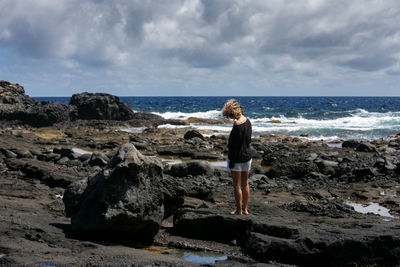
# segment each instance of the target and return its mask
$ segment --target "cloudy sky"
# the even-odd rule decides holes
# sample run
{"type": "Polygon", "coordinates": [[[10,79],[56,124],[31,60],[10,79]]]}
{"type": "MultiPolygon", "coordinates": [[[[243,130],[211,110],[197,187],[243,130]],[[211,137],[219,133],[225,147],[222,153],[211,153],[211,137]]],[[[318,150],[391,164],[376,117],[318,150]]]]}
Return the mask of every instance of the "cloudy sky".
{"type": "Polygon", "coordinates": [[[211,95],[235,96],[239,95],[260,96],[281,95],[285,96],[312,95],[367,95],[400,96],[400,2],[396,0],[268,0],[153,0],[34,0],[0,0],[0,80],[8,80],[23,85],[30,96],[68,96],[81,91],[106,92],[120,96],[211,95]]]}

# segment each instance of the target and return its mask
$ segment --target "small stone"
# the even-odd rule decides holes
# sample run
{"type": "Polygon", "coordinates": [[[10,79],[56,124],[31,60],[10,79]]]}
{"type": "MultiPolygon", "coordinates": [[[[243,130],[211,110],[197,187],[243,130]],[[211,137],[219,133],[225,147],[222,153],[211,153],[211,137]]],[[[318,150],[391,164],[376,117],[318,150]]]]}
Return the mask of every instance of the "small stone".
{"type": "Polygon", "coordinates": [[[11,133],[12,135],[18,137],[22,137],[22,133],[18,130],[12,130],[11,133]]]}
{"type": "Polygon", "coordinates": [[[28,150],[24,149],[19,149],[15,150],[15,152],[16,153],[18,158],[33,158],[33,157],[32,153],[28,150]]]}
{"type": "Polygon", "coordinates": [[[63,165],[67,165],[69,162],[70,161],[68,157],[63,157],[56,163],[63,165]]]}
{"type": "Polygon", "coordinates": [[[17,158],[17,154],[9,150],[5,150],[5,156],[8,158],[17,158]]]}
{"type": "Polygon", "coordinates": [[[48,161],[56,161],[61,158],[60,154],[53,153],[49,153],[51,154],[47,154],[45,157],[45,160],[48,161]]]}

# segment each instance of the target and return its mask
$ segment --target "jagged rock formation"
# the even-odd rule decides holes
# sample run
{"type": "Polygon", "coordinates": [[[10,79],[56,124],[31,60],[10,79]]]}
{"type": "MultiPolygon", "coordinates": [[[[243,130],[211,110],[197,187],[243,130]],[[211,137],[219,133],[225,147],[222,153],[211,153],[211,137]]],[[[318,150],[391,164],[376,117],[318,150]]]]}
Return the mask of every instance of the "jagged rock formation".
{"type": "Polygon", "coordinates": [[[133,241],[151,240],[158,231],[163,218],[171,214],[183,204],[183,190],[169,181],[163,175],[162,163],[159,159],[144,156],[137,150],[133,144],[127,143],[122,146],[106,168],[85,183],[81,181],[68,187],[65,193],[64,200],[67,216],[71,217],[72,230],[86,234],[99,234],[103,237],[110,237],[129,238],[133,241]]]}
{"type": "Polygon", "coordinates": [[[130,120],[134,118],[134,113],[131,107],[127,103],[121,102],[119,97],[104,93],[96,93],[94,94],[85,92],[86,93],[73,94],[69,104],[77,107],[79,119],[88,120],[116,120],[121,121],[130,120]]]}
{"type": "Polygon", "coordinates": [[[30,125],[35,127],[50,126],[57,123],[76,119],[77,113],[75,107],[56,102],[42,101],[38,101],[26,95],[23,87],[17,84],[5,81],[0,81],[0,121],[13,121],[30,125]]]}

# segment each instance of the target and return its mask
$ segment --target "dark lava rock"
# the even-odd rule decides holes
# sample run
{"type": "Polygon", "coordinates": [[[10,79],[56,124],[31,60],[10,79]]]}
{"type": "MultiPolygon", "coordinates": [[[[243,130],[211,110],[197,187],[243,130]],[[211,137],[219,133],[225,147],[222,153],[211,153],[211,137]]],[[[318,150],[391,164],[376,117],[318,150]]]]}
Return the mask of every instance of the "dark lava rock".
{"type": "Polygon", "coordinates": [[[308,162],[298,162],[288,161],[285,163],[284,161],[279,164],[274,164],[271,168],[268,173],[268,177],[273,177],[271,178],[278,177],[286,176],[292,179],[305,179],[303,178],[308,177],[314,172],[318,172],[318,168],[316,164],[308,162]]]}
{"type": "Polygon", "coordinates": [[[92,155],[91,153],[84,153],[86,154],[82,154],[78,156],[78,159],[83,162],[85,162],[85,161],[90,159],[92,155]]]}
{"type": "Polygon", "coordinates": [[[95,166],[104,167],[109,162],[109,158],[103,153],[99,152],[93,152],[89,160],[89,165],[91,166],[95,166]]]}
{"type": "Polygon", "coordinates": [[[33,100],[26,99],[24,88],[18,84],[14,84],[10,82],[2,80],[0,80],[0,103],[5,104],[14,104],[19,103],[24,101],[31,101],[33,100]]]}
{"type": "Polygon", "coordinates": [[[348,139],[350,140],[347,140],[342,143],[342,147],[345,148],[347,147],[352,148],[356,148],[360,143],[359,141],[352,139],[348,139]]]}
{"type": "Polygon", "coordinates": [[[53,151],[53,153],[59,154],[62,157],[66,157],[71,160],[75,159],[74,152],[71,148],[54,148],[53,151]]]}
{"type": "Polygon", "coordinates": [[[57,164],[63,165],[67,165],[70,161],[71,160],[67,157],[63,157],[57,161],[57,164]]]}
{"type": "Polygon", "coordinates": [[[357,144],[356,151],[361,152],[375,152],[377,151],[375,146],[369,143],[360,143],[358,146],[357,144]]]}
{"type": "Polygon", "coordinates": [[[79,119],[88,120],[114,120],[123,121],[132,119],[134,115],[132,108],[126,103],[120,101],[120,99],[116,96],[104,93],[95,93],[95,94],[84,92],[86,93],[75,94],[71,96],[70,105],[76,106],[78,111],[78,115],[79,119]]]}
{"type": "Polygon", "coordinates": [[[4,153],[7,158],[17,158],[17,154],[9,150],[5,150],[4,153]]]}
{"type": "Polygon", "coordinates": [[[355,176],[357,181],[366,181],[376,176],[377,174],[377,173],[375,168],[358,168],[354,170],[354,174],[355,176]]]}
{"type": "Polygon", "coordinates": [[[214,169],[208,162],[202,161],[188,161],[190,162],[186,162],[172,165],[170,170],[170,174],[175,177],[184,177],[190,175],[194,176],[201,175],[211,175],[214,173],[214,169]]]}
{"type": "Polygon", "coordinates": [[[400,262],[400,252],[398,248],[400,244],[400,228],[392,227],[379,223],[375,224],[361,225],[352,223],[352,219],[348,218],[349,222],[345,224],[335,225],[328,223],[308,223],[311,217],[307,214],[290,212],[274,207],[265,206],[259,209],[253,206],[253,215],[241,216],[228,215],[229,211],[226,207],[220,206],[216,208],[189,210],[181,210],[175,213],[173,232],[178,235],[194,238],[228,242],[234,240],[253,258],[258,261],[267,263],[272,261],[299,266],[353,266],[360,265],[397,266],[400,262]]]}
{"type": "Polygon", "coordinates": [[[196,137],[201,139],[204,140],[204,136],[199,132],[195,130],[191,130],[189,131],[184,134],[184,139],[191,139],[196,137]]]}
{"type": "Polygon", "coordinates": [[[33,158],[33,156],[31,152],[29,150],[25,149],[16,149],[14,152],[16,153],[18,158],[33,158]]]}
{"type": "MultiPolygon", "coordinates": [[[[4,160],[9,169],[23,172],[28,178],[37,179],[43,183],[51,187],[60,187],[65,188],[72,182],[83,179],[85,177],[87,177],[88,173],[79,171],[75,169],[65,166],[61,165],[56,165],[51,162],[40,161],[35,159],[23,158],[10,158],[4,160]]],[[[67,157],[66,160],[69,161],[67,157]]]]}
{"type": "Polygon", "coordinates": [[[26,95],[23,87],[22,86],[5,81],[0,81],[0,120],[13,121],[27,124],[35,127],[50,126],[56,123],[63,122],[76,119],[76,108],[72,106],[59,103],[60,102],[38,101],[26,95]]]}
{"type": "Polygon", "coordinates": [[[305,201],[297,201],[299,200],[293,202],[285,204],[281,207],[287,210],[301,212],[305,212],[310,214],[314,216],[326,216],[334,218],[342,218],[346,215],[352,213],[353,211],[351,208],[337,202],[322,201],[321,203],[312,203],[305,201]]]}
{"type": "Polygon", "coordinates": [[[50,153],[46,155],[45,154],[44,159],[47,161],[56,161],[61,158],[61,155],[56,153],[50,153]]]}
{"type": "MultiPolygon", "coordinates": [[[[116,238],[129,239],[134,242],[147,241],[152,239],[158,231],[161,223],[166,214],[164,207],[170,205],[167,209],[171,209],[172,204],[177,207],[180,200],[183,205],[183,195],[179,195],[179,190],[174,191],[173,183],[169,183],[168,191],[164,186],[161,160],[144,156],[131,144],[127,143],[122,146],[104,170],[87,181],[87,186],[84,190],[85,182],[71,185],[65,192],[64,202],[68,216],[71,216],[71,224],[73,231],[101,238],[116,238]],[[167,194],[171,198],[165,203],[167,194]]],[[[168,210],[168,214],[172,214],[171,210],[168,210]]]]}

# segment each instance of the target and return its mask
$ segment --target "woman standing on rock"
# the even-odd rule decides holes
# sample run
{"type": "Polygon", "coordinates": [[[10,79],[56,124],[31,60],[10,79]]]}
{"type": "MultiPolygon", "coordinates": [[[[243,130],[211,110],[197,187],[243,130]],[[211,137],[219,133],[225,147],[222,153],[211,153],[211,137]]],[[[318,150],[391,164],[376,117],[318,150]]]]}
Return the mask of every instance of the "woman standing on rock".
{"type": "Polygon", "coordinates": [[[244,116],[244,108],[236,99],[230,99],[225,104],[222,111],[222,115],[235,120],[234,121],[233,126],[229,136],[228,149],[228,157],[227,168],[231,173],[233,181],[235,199],[236,203],[236,210],[231,213],[232,214],[242,215],[244,213],[246,216],[248,213],[247,204],[248,206],[249,193],[248,178],[252,160],[252,154],[250,146],[252,131],[252,127],[249,119],[244,116]],[[243,213],[242,211],[242,197],[243,199],[243,213]]]}

